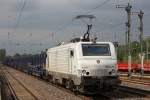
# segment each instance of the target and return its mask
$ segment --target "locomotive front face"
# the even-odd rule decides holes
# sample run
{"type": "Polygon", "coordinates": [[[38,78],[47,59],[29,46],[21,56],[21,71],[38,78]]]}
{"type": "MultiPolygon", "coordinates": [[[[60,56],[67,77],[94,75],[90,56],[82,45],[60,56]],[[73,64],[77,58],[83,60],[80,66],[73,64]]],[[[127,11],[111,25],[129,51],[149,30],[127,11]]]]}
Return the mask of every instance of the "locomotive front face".
{"type": "Polygon", "coordinates": [[[107,90],[112,89],[109,87],[113,87],[118,85],[119,83],[120,85],[120,80],[118,80],[117,69],[117,60],[115,52],[115,48],[114,48],[113,44],[109,43],[94,43],[96,44],[90,43],[86,43],[88,44],[83,43],[82,45],[81,43],[80,55],[81,55],[78,60],[78,65],[79,67],[78,72],[78,76],[81,76],[81,84],[83,88],[81,89],[84,91],[89,91],[94,90],[89,88],[93,87],[91,88],[95,87],[96,91],[98,90],[109,89],[107,90]],[[88,87],[88,90],[86,90],[87,88],[85,87],[88,87]]]}
{"type": "Polygon", "coordinates": [[[81,70],[79,70],[79,73],[85,76],[101,77],[104,76],[116,76],[117,74],[117,60],[114,55],[115,51],[109,44],[82,44],[81,48],[82,52],[82,56],[79,61],[79,63],[81,70]]]}

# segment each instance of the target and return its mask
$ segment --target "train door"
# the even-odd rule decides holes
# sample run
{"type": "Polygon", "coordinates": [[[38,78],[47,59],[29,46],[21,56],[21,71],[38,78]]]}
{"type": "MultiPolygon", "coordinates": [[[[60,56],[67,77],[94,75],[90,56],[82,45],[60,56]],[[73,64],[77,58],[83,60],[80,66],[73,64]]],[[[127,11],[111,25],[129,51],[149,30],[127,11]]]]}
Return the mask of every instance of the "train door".
{"type": "Polygon", "coordinates": [[[70,71],[68,72],[72,73],[73,72],[74,60],[74,50],[72,49],[68,50],[70,51],[70,59],[69,57],[70,61],[69,60],[70,63],[70,71]]]}

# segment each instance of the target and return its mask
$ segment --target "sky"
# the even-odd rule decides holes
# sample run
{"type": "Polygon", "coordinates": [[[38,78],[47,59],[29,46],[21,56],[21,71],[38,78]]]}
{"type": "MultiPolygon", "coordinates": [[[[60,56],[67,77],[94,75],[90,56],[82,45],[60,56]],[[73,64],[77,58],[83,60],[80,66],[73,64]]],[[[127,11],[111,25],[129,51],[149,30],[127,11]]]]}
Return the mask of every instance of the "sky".
{"type": "MultiPolygon", "coordinates": [[[[79,37],[83,35],[86,31],[86,24],[90,22],[86,19],[74,19],[78,15],[83,15],[88,14],[93,15],[97,18],[92,20],[93,28],[90,36],[97,36],[99,41],[110,41],[112,42],[117,41],[121,44],[123,44],[125,40],[125,24],[124,24],[127,20],[126,12],[123,8],[121,9],[116,8],[116,5],[126,5],[129,0],[0,0],[0,49],[5,48],[8,55],[12,55],[18,53],[38,53],[41,51],[54,46],[61,42],[65,42],[69,41],[72,37],[79,37]]],[[[132,7],[132,12],[139,12],[141,9],[144,13],[144,20],[143,18],[144,26],[144,35],[150,35],[150,24],[149,26],[150,20],[149,21],[150,13],[150,0],[130,0],[132,7]]],[[[132,15],[132,24],[131,29],[132,37],[132,41],[139,40],[139,30],[138,32],[139,21],[137,15],[132,15]]]]}

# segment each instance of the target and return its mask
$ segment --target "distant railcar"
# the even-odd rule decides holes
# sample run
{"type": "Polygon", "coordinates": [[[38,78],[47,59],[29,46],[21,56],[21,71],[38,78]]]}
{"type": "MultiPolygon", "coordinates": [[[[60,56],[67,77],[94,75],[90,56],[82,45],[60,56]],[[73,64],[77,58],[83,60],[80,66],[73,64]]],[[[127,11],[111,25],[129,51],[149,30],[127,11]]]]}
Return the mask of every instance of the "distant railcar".
{"type": "Polygon", "coordinates": [[[42,54],[30,55],[23,55],[11,57],[10,56],[5,58],[3,62],[3,64],[7,65],[11,67],[13,67],[22,71],[26,72],[30,74],[37,74],[41,76],[43,73],[43,66],[44,66],[46,61],[46,57],[45,53],[40,53],[42,54]]]}
{"type": "MultiPolygon", "coordinates": [[[[126,63],[118,63],[118,71],[123,72],[128,72],[128,64],[126,63]]],[[[141,64],[131,64],[131,71],[134,72],[140,72],[141,70],[141,64]]],[[[144,63],[144,72],[150,73],[150,63],[146,63],[148,62],[144,63]]]]}

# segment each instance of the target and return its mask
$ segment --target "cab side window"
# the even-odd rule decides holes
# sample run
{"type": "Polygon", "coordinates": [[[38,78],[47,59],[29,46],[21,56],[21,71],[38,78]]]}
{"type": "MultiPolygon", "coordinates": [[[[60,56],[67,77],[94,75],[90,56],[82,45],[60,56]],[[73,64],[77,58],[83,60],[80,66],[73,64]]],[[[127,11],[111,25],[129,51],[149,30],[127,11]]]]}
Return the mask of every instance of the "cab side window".
{"type": "Polygon", "coordinates": [[[74,51],[72,50],[70,50],[70,57],[74,57],[74,51]]]}

